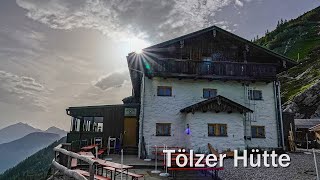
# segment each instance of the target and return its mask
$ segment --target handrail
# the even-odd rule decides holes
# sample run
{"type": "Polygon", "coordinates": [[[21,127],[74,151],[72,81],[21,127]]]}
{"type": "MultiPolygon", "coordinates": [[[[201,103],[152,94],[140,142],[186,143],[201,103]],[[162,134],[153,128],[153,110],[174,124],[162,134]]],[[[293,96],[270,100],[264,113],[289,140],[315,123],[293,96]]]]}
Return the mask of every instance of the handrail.
{"type": "Polygon", "coordinates": [[[147,70],[147,74],[151,75],[172,75],[174,74],[182,76],[185,75],[208,76],[213,78],[216,77],[228,77],[232,78],[233,77],[239,79],[244,78],[242,79],[248,78],[254,79],[267,78],[269,79],[276,78],[277,70],[277,65],[268,63],[255,63],[247,62],[249,63],[241,62],[215,61],[196,61],[188,60],[190,61],[183,60],[159,59],[155,59],[151,64],[151,68],[147,70]]]}
{"type": "MultiPolygon", "coordinates": [[[[52,164],[54,168],[55,168],[65,175],[69,177],[74,178],[77,180],[86,180],[88,179],[74,170],[69,169],[55,161],[55,159],[53,159],[52,164]]],[[[49,180],[54,179],[51,177],[46,180],[49,180]]]]}
{"type": "Polygon", "coordinates": [[[99,164],[95,161],[97,160],[94,160],[85,156],[72,152],[62,148],[62,144],[59,144],[59,145],[54,148],[53,148],[55,155],[55,157],[52,162],[53,167],[65,175],[72,177],[78,180],[87,180],[84,176],[73,170],[69,169],[71,166],[72,157],[83,161],[89,164],[89,180],[94,180],[94,165],[99,164]],[[57,156],[56,153],[60,153],[68,157],[67,158],[63,160],[67,160],[67,167],[61,164],[60,159],[56,158],[59,157],[61,157],[61,155],[57,156]]]}
{"type": "Polygon", "coordinates": [[[80,155],[76,153],[69,151],[66,150],[62,148],[62,144],[60,144],[53,149],[55,152],[59,152],[66,155],[74,158],[79,159],[88,163],[91,165],[94,165],[92,164],[96,163],[96,161],[92,159],[85,156],[80,155]]]}
{"type": "Polygon", "coordinates": [[[200,63],[204,62],[213,63],[221,63],[238,64],[245,64],[262,65],[278,65],[275,63],[266,63],[250,62],[243,62],[227,61],[218,61],[210,60],[212,61],[208,60],[200,60],[184,59],[168,58],[158,58],[154,61],[169,61],[186,62],[191,62],[200,63]]]}

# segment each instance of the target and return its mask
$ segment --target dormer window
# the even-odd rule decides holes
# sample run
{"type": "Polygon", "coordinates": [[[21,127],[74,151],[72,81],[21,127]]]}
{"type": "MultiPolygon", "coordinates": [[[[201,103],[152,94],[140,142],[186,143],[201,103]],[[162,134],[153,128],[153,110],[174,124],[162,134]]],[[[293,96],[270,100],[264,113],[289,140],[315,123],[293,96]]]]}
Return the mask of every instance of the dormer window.
{"type": "Polygon", "coordinates": [[[172,96],[172,87],[170,86],[158,86],[157,92],[157,96],[172,96]]]}
{"type": "Polygon", "coordinates": [[[203,89],[203,98],[204,98],[208,99],[216,96],[217,94],[217,90],[215,89],[203,89]]]}

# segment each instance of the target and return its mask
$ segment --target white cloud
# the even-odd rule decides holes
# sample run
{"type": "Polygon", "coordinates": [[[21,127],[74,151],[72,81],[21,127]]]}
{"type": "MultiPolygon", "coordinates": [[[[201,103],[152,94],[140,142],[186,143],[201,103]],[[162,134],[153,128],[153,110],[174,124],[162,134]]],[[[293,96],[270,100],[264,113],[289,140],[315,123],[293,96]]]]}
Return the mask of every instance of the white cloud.
{"type": "Polygon", "coordinates": [[[241,7],[243,7],[243,5],[244,5],[242,1],[238,0],[235,0],[235,4],[241,7]]]}
{"type": "Polygon", "coordinates": [[[34,79],[30,77],[20,76],[4,71],[0,71],[0,101],[11,104],[14,104],[20,107],[20,108],[32,110],[39,111],[47,110],[47,107],[46,95],[50,93],[50,90],[47,89],[41,84],[34,79]]]}
{"type": "MultiPolygon", "coordinates": [[[[155,38],[166,38],[174,36],[178,34],[189,32],[213,25],[216,21],[214,18],[215,13],[224,7],[234,2],[233,0],[174,0],[170,1],[164,0],[151,1],[145,0],[117,1],[119,0],[100,1],[98,0],[57,0],[53,1],[31,0],[16,0],[17,4],[21,7],[27,10],[27,16],[32,19],[48,25],[50,28],[61,29],[88,28],[98,30],[112,37],[121,38],[125,37],[140,36],[140,38],[152,37],[155,38]]],[[[243,5],[242,1],[236,0],[236,5],[243,5]]]]}
{"type": "Polygon", "coordinates": [[[128,71],[123,71],[119,72],[114,72],[109,74],[105,76],[100,77],[98,80],[99,81],[94,82],[94,86],[97,87],[102,90],[108,90],[112,88],[122,87],[126,82],[130,81],[129,75],[128,71]]]}

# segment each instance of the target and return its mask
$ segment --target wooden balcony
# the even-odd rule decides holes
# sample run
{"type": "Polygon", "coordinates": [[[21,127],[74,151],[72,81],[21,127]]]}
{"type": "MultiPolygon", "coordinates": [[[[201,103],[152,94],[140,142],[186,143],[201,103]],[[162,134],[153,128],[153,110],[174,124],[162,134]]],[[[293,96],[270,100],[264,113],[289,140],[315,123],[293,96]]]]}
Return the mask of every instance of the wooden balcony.
{"type": "Polygon", "coordinates": [[[208,79],[215,80],[213,79],[228,80],[241,80],[264,81],[271,81],[276,79],[277,70],[277,66],[274,64],[248,63],[233,62],[219,61],[211,62],[213,61],[198,61],[188,60],[166,59],[157,59],[151,64],[150,69],[147,69],[147,75],[150,77],[157,76],[171,78],[178,78],[180,79],[185,78],[204,79],[208,79]]]}

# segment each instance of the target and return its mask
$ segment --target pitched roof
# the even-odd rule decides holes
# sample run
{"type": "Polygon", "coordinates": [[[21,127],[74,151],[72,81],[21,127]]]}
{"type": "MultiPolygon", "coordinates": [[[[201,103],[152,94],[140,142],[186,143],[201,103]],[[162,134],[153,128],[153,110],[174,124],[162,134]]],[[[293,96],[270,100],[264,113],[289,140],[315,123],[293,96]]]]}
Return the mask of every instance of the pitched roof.
{"type": "Polygon", "coordinates": [[[319,124],[320,124],[320,119],[294,119],[295,127],[298,128],[310,128],[319,124]]]}
{"type": "Polygon", "coordinates": [[[179,111],[183,113],[188,113],[192,112],[193,113],[196,111],[201,111],[205,112],[209,111],[220,112],[226,112],[230,113],[234,111],[237,111],[241,113],[252,112],[254,111],[238,103],[220,95],[217,96],[213,97],[208,99],[194,104],[184,108],[179,111]]]}
{"type": "Polygon", "coordinates": [[[198,36],[202,34],[210,31],[215,30],[229,36],[242,42],[245,43],[249,44],[260,50],[261,50],[271,55],[279,58],[288,62],[293,65],[297,65],[297,63],[291,59],[287,57],[280,54],[274,52],[268,49],[258,45],[241,37],[227,31],[216,26],[212,26],[198,31],[181,36],[164,42],[145,48],[145,50],[149,49],[158,48],[164,47],[180,41],[186,39],[193,37],[198,36]]]}

